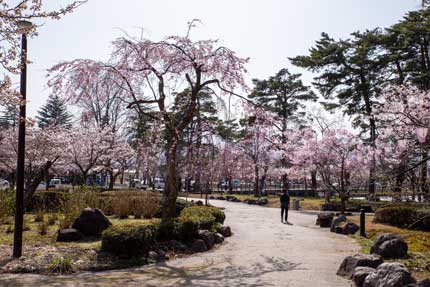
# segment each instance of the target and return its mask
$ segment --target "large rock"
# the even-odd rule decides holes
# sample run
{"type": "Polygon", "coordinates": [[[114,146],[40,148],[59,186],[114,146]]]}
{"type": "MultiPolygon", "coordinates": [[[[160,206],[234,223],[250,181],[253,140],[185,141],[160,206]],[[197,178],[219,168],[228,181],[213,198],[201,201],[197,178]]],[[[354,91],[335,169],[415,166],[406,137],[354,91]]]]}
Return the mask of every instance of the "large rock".
{"type": "Polygon", "coordinates": [[[103,231],[112,225],[108,218],[98,209],[90,208],[85,208],[81,213],[79,217],[73,222],[72,228],[77,229],[86,236],[100,236],[103,231]]]}
{"type": "Polygon", "coordinates": [[[387,233],[379,236],[373,243],[371,249],[371,254],[380,254],[383,258],[392,259],[403,258],[407,255],[408,249],[408,245],[401,236],[394,234],[387,233]]]}
{"type": "Polygon", "coordinates": [[[341,228],[341,232],[339,233],[346,235],[352,235],[354,234],[360,229],[358,225],[352,222],[345,222],[347,223],[343,223],[340,227],[341,228]]]}
{"type": "Polygon", "coordinates": [[[187,247],[186,245],[181,242],[180,242],[176,240],[170,240],[170,247],[175,251],[183,252],[186,251],[187,247]]]}
{"type": "Polygon", "coordinates": [[[199,230],[198,232],[199,238],[203,240],[205,242],[208,249],[212,249],[215,244],[216,240],[216,238],[214,233],[207,230],[199,230]]]}
{"type": "Polygon", "coordinates": [[[194,241],[191,247],[191,248],[193,252],[204,252],[208,250],[208,249],[205,242],[201,239],[198,239],[194,241]]]}
{"type": "Polygon", "coordinates": [[[265,199],[259,199],[257,202],[258,205],[263,206],[268,204],[270,202],[268,200],[264,198],[265,199]]]}
{"type": "Polygon", "coordinates": [[[222,243],[224,241],[224,237],[223,235],[219,233],[215,233],[215,243],[218,244],[222,243]]]}
{"type": "Polygon", "coordinates": [[[363,287],[403,287],[409,284],[415,283],[415,281],[405,265],[398,263],[383,263],[372,273],[367,276],[364,282],[363,287]]]}
{"type": "Polygon", "coordinates": [[[63,229],[57,231],[57,242],[72,242],[79,241],[83,238],[83,234],[77,230],[75,229],[63,229]]]}
{"type": "Polygon", "coordinates": [[[357,254],[355,255],[346,257],[343,261],[337,272],[337,275],[348,278],[349,280],[352,276],[354,271],[357,267],[365,267],[376,268],[383,263],[383,260],[381,256],[377,255],[371,255],[357,254]]]}
{"type": "Polygon", "coordinates": [[[232,236],[231,228],[228,226],[223,226],[218,230],[221,235],[225,237],[229,237],[232,236]]]}
{"type": "Polygon", "coordinates": [[[338,218],[333,219],[330,229],[331,232],[336,232],[336,227],[340,226],[343,223],[347,222],[347,217],[345,215],[341,215],[337,217],[338,218]]]}
{"type": "Polygon", "coordinates": [[[317,225],[318,225],[323,228],[330,228],[332,224],[333,218],[334,217],[333,213],[319,213],[317,219],[317,225]]]}
{"type": "Polygon", "coordinates": [[[376,269],[369,267],[356,267],[352,275],[352,280],[357,287],[362,287],[364,283],[367,276],[374,272],[376,269]]]}

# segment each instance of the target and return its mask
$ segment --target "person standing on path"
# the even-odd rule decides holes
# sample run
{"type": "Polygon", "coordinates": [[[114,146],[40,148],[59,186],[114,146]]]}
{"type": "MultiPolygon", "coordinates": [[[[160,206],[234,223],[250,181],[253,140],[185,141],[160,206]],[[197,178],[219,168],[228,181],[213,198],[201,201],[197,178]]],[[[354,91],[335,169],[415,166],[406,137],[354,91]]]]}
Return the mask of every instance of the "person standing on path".
{"type": "Polygon", "coordinates": [[[284,191],[282,195],[280,196],[281,212],[281,222],[283,222],[284,218],[284,213],[285,215],[285,223],[288,223],[288,211],[290,203],[290,197],[287,191],[284,191]]]}

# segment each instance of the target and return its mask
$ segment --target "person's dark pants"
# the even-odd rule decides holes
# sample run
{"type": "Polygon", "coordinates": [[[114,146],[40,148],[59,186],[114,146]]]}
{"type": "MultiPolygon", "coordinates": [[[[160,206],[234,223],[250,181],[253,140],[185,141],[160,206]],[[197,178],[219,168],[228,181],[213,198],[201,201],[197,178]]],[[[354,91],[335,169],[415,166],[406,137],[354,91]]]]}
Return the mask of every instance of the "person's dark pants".
{"type": "Polygon", "coordinates": [[[284,213],[285,215],[285,222],[289,221],[288,220],[288,206],[281,206],[281,221],[284,217],[284,213]]]}

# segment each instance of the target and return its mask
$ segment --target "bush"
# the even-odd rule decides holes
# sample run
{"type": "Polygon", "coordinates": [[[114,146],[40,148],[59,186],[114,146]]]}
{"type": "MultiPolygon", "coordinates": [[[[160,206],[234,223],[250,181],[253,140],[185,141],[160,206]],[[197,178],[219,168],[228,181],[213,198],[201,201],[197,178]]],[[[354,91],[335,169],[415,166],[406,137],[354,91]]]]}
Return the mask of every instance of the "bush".
{"type": "Polygon", "coordinates": [[[414,229],[430,231],[430,211],[420,210],[416,207],[408,205],[397,205],[393,206],[389,206],[376,209],[374,221],[378,223],[386,224],[402,228],[406,228],[410,227],[414,229]]]}
{"type": "Polygon", "coordinates": [[[112,203],[113,211],[114,215],[118,216],[121,219],[126,219],[132,212],[132,203],[130,198],[128,197],[117,197],[113,199],[112,203]]]}
{"type": "Polygon", "coordinates": [[[60,229],[64,229],[68,228],[72,225],[74,221],[80,214],[83,209],[89,207],[93,208],[97,207],[97,194],[94,192],[84,192],[76,191],[69,194],[68,199],[61,202],[61,211],[63,212],[63,216],[60,222],[60,229]]]}
{"type": "Polygon", "coordinates": [[[204,206],[191,206],[193,207],[188,207],[183,209],[183,210],[178,218],[179,222],[183,223],[188,222],[192,222],[196,224],[198,229],[203,229],[210,230],[216,221],[216,217],[213,215],[213,211],[212,208],[204,206]]]}
{"type": "Polygon", "coordinates": [[[57,190],[53,191],[37,191],[33,196],[32,200],[30,204],[27,208],[30,211],[38,210],[43,209],[46,211],[59,211],[63,203],[64,202],[69,200],[71,194],[66,190],[57,190]]]}
{"type": "Polygon", "coordinates": [[[9,217],[14,216],[15,208],[15,195],[13,192],[9,192],[5,190],[6,191],[0,191],[0,222],[7,222],[9,217]]]}
{"type": "Polygon", "coordinates": [[[147,219],[152,219],[161,208],[161,199],[159,195],[151,192],[141,192],[139,195],[132,198],[132,211],[135,217],[135,218],[139,218],[143,217],[147,219]]]}
{"type": "Polygon", "coordinates": [[[73,268],[72,261],[70,258],[66,257],[55,257],[49,266],[49,268],[48,268],[51,273],[57,274],[59,275],[67,273],[71,273],[73,272],[73,268]]]}
{"type": "Polygon", "coordinates": [[[158,222],[153,222],[145,225],[136,225],[114,226],[110,227],[102,233],[102,250],[119,256],[123,256],[132,257],[144,254],[146,253],[155,245],[157,232],[159,224],[158,222]]]}

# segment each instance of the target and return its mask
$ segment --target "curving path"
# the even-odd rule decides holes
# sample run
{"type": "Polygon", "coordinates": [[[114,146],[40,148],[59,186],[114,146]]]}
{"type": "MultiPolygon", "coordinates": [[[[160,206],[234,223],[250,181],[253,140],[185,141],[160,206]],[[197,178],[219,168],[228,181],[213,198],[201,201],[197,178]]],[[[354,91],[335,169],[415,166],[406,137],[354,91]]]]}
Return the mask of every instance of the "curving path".
{"type": "Polygon", "coordinates": [[[344,257],[358,251],[358,246],[349,238],[331,233],[326,230],[321,230],[314,225],[315,216],[296,212],[290,212],[290,220],[294,225],[281,224],[278,209],[260,207],[222,201],[211,201],[215,205],[225,207],[227,217],[226,224],[231,226],[234,233],[224,244],[210,252],[151,266],[117,271],[111,271],[96,273],[83,273],[71,276],[48,277],[37,275],[0,275],[0,287],[31,286],[63,287],[76,286],[82,287],[105,286],[120,287],[133,286],[158,287],[163,286],[231,286],[279,286],[306,287],[310,286],[329,287],[340,287],[351,286],[349,282],[335,275],[336,271],[344,257]]]}

